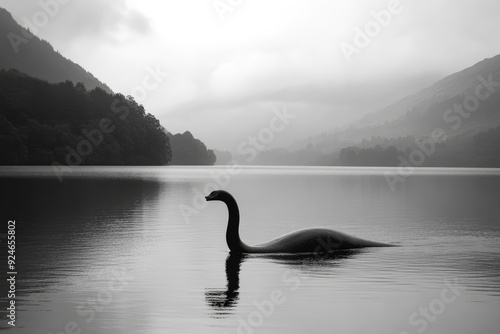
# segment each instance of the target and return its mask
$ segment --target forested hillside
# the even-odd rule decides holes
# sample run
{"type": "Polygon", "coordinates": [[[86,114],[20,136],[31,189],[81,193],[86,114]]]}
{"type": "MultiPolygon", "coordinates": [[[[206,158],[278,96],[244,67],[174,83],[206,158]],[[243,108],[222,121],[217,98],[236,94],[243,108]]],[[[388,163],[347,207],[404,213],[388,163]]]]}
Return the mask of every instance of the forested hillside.
{"type": "Polygon", "coordinates": [[[159,122],[153,115],[149,114],[131,98],[118,94],[112,95],[99,88],[88,91],[81,82],[75,85],[70,81],[54,84],[30,77],[15,70],[0,70],[0,165],[50,165],[56,162],[63,165],[165,165],[171,160],[171,151],[168,138],[159,122]]]}
{"type": "Polygon", "coordinates": [[[215,154],[212,150],[208,150],[204,143],[198,139],[197,139],[188,131],[181,134],[168,134],[172,149],[172,158],[171,165],[213,165],[216,160],[215,154]]]}
{"type": "Polygon", "coordinates": [[[71,81],[75,83],[82,82],[88,90],[100,88],[111,94],[111,89],[79,65],[66,58],[54,49],[50,43],[41,39],[25,29],[17,23],[9,12],[0,7],[0,50],[0,69],[16,69],[33,77],[45,80],[51,83],[63,82],[67,80],[71,81]]]}

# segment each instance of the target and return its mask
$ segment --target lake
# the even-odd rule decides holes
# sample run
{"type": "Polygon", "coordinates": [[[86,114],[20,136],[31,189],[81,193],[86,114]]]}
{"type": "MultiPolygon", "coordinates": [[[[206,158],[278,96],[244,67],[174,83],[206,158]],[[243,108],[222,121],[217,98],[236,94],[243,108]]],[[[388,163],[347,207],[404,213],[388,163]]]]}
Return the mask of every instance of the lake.
{"type": "MultiPolygon", "coordinates": [[[[305,333],[499,333],[500,320],[500,170],[458,169],[420,169],[391,188],[384,173],[395,169],[372,168],[224,167],[80,167],[64,175],[61,183],[50,167],[0,167],[2,233],[6,234],[8,220],[16,220],[16,328],[6,325],[7,287],[3,278],[1,287],[2,319],[0,326],[12,333],[305,333]],[[205,202],[203,196],[220,186],[232,193],[238,202],[241,215],[240,235],[246,244],[258,244],[296,229],[319,226],[334,229],[367,239],[396,244],[401,247],[373,248],[312,256],[268,256],[264,255],[230,256],[225,240],[227,209],[222,202],[205,202]]],[[[7,271],[7,250],[2,239],[2,273],[7,271]]]]}

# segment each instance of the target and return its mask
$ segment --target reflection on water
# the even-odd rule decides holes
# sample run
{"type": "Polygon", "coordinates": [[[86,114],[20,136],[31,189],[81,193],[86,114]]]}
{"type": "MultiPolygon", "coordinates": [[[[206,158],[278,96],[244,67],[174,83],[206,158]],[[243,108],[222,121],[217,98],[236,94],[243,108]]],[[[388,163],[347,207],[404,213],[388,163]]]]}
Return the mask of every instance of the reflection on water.
{"type": "Polygon", "coordinates": [[[211,315],[217,318],[226,317],[235,312],[232,312],[237,305],[239,293],[238,291],[240,282],[239,277],[241,264],[245,261],[250,261],[255,258],[262,259],[266,259],[278,265],[284,265],[296,269],[301,270],[303,275],[314,275],[320,268],[322,273],[325,268],[332,268],[341,265],[341,260],[346,259],[363,251],[359,249],[355,250],[341,250],[327,253],[309,254],[247,254],[229,253],[226,259],[225,265],[226,281],[227,279],[226,289],[222,290],[214,289],[207,289],[205,296],[207,303],[214,311],[211,315]]]}
{"type": "Polygon", "coordinates": [[[205,297],[208,305],[214,309],[213,315],[216,317],[222,317],[227,316],[231,309],[235,307],[238,300],[239,292],[238,293],[239,285],[239,275],[240,267],[245,255],[241,254],[230,253],[226,258],[225,267],[226,278],[227,282],[226,289],[221,290],[211,289],[205,292],[205,297]]]}
{"type": "MultiPolygon", "coordinates": [[[[276,333],[302,333],[306,331],[352,333],[418,333],[419,328],[408,321],[410,315],[431,304],[451,282],[460,294],[426,329],[425,333],[496,333],[500,323],[497,313],[500,308],[500,173],[492,169],[487,172],[428,170],[411,176],[392,193],[381,169],[282,168],[244,168],[240,175],[232,177],[227,189],[238,199],[241,215],[241,237],[247,244],[258,244],[299,228],[322,226],[376,241],[399,243],[402,247],[368,249],[322,257],[253,255],[244,257],[229,255],[225,240],[227,210],[221,202],[197,207],[196,196],[201,196],[220,168],[85,168],[78,168],[60,184],[51,169],[35,168],[0,169],[1,209],[2,220],[15,219],[17,223],[16,246],[19,272],[17,286],[18,324],[11,333],[60,333],[71,320],[85,333],[232,333],[243,332],[276,333]],[[272,315],[264,315],[258,327],[251,325],[259,305],[271,300],[274,292],[279,292],[279,303],[274,304],[272,315]],[[194,209],[188,217],[179,208],[184,205],[194,209]]],[[[6,296],[0,293],[0,307],[5,310],[6,296]]]]}

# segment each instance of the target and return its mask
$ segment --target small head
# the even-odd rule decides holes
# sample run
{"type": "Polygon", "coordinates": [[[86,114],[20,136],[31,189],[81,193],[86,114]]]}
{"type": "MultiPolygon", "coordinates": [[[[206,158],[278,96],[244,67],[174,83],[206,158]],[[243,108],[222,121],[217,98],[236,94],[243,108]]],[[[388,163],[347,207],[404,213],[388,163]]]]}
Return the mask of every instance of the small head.
{"type": "Polygon", "coordinates": [[[207,196],[204,198],[208,201],[213,201],[218,200],[223,201],[228,198],[232,197],[229,193],[223,190],[216,190],[212,192],[207,196]]]}

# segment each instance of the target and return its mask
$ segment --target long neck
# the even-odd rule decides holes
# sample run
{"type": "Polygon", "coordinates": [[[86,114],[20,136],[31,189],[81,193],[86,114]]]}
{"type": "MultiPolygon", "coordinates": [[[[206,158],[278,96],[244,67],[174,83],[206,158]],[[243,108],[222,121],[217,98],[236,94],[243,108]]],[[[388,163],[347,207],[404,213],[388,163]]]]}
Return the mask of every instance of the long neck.
{"type": "Polygon", "coordinates": [[[225,199],[224,201],[228,208],[229,213],[229,217],[227,229],[226,234],[226,241],[229,248],[232,252],[240,253],[244,251],[245,246],[242,242],[239,235],[239,221],[240,219],[238,206],[234,198],[232,196],[225,199]]]}

